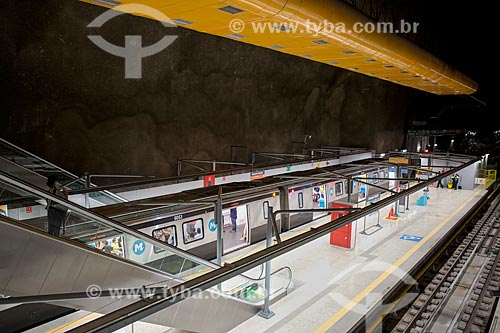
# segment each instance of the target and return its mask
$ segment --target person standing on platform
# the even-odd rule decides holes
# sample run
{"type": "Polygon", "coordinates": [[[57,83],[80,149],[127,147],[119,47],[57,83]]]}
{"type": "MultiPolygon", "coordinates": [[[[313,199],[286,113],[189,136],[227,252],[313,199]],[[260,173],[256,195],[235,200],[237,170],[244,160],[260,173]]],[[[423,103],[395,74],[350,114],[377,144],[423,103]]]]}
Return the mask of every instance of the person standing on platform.
{"type": "MultiPolygon", "coordinates": [[[[444,188],[442,181],[442,180],[441,178],[438,182],[437,187],[438,188],[444,188]]],[[[443,172],[444,171],[439,171],[439,174],[440,176],[443,172]]]]}
{"type": "Polygon", "coordinates": [[[452,186],[451,188],[455,190],[456,190],[457,184],[457,174],[453,174],[452,179],[451,177],[452,186]]]}
{"type": "Polygon", "coordinates": [[[232,229],[231,232],[236,232],[237,226],[236,224],[237,220],[237,209],[238,208],[234,207],[230,209],[230,216],[232,225],[232,229]]]}
{"type": "Polygon", "coordinates": [[[455,175],[454,190],[457,190],[459,186],[460,180],[460,175],[458,174],[455,175]]]}
{"type": "MultiPolygon", "coordinates": [[[[52,235],[59,236],[61,227],[63,227],[67,211],[68,210],[66,206],[56,203],[51,200],[47,200],[47,206],[46,208],[48,212],[47,216],[48,218],[48,233],[52,235]]],[[[55,175],[50,175],[47,180],[48,189],[50,193],[56,196],[68,200],[68,192],[66,188],[60,186],[58,177],[55,175]]]]}

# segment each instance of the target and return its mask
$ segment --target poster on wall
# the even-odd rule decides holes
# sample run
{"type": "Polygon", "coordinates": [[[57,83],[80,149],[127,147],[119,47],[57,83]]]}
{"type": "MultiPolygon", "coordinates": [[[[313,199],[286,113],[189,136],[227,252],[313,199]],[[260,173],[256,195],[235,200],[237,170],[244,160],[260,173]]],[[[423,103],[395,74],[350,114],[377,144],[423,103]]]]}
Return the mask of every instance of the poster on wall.
{"type": "Polygon", "coordinates": [[[7,216],[7,205],[0,205],[0,215],[5,216],[7,216]]]}
{"type": "MultiPolygon", "coordinates": [[[[390,167],[389,169],[389,173],[388,175],[390,179],[396,178],[396,168],[394,167],[390,167]]],[[[394,189],[396,185],[396,181],[394,180],[389,180],[389,189],[394,189]]]]}
{"type": "MultiPolygon", "coordinates": [[[[172,225],[172,226],[165,227],[158,229],[154,230],[152,234],[154,238],[161,241],[173,246],[177,246],[176,226],[172,225]]],[[[164,251],[161,247],[154,246],[154,252],[157,253],[164,251]]]]}
{"type": "MultiPolygon", "coordinates": [[[[366,200],[368,196],[368,188],[367,184],[354,181],[359,184],[358,185],[359,190],[358,191],[358,204],[365,202],[366,204],[366,200]]],[[[367,176],[368,175],[364,174],[363,175],[355,177],[356,178],[363,180],[365,183],[366,181],[367,176]]],[[[358,207],[364,207],[364,205],[360,206],[358,207]]]]}
{"type": "Polygon", "coordinates": [[[182,228],[183,228],[183,232],[184,244],[187,244],[194,241],[205,238],[204,237],[203,220],[201,219],[196,219],[196,220],[188,222],[183,223],[182,228]]]}
{"type": "Polygon", "coordinates": [[[313,208],[318,209],[318,208],[322,209],[326,208],[326,187],[325,185],[322,185],[318,186],[314,186],[312,190],[313,208]]]}

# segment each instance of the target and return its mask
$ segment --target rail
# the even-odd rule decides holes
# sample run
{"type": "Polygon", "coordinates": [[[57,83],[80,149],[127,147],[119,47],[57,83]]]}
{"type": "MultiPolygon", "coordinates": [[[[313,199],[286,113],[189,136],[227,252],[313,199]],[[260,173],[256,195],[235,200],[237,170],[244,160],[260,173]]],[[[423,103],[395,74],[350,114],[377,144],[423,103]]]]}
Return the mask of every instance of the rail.
{"type": "MultiPolygon", "coordinates": [[[[25,182],[0,171],[0,189],[4,188],[32,196],[38,201],[50,200],[70,209],[70,215],[74,218],[85,219],[86,224],[94,226],[94,230],[88,233],[88,239],[95,240],[96,243],[103,239],[100,235],[107,234],[106,238],[127,238],[128,242],[133,242],[132,249],[137,245],[142,253],[146,253],[146,247],[150,248],[148,253],[143,261],[137,258],[131,259],[131,257],[124,258],[123,249],[119,251],[111,248],[108,253],[115,254],[121,260],[126,260],[167,275],[171,277],[183,280],[221,267],[211,262],[195,256],[190,253],[167,244],[127,226],[95,213],[25,182]]],[[[262,281],[263,268],[262,267],[258,278],[250,277],[243,273],[238,277],[242,283],[250,285],[248,281],[262,281]]],[[[81,235],[72,236],[67,239],[95,248],[96,247],[80,241],[81,235]]],[[[254,296],[250,301],[240,298],[241,301],[249,303],[258,303],[255,293],[249,293],[254,296]]],[[[280,282],[288,288],[291,281],[291,271],[288,282],[286,277],[280,282]]],[[[283,271],[283,268],[275,272],[275,279],[279,280],[276,274],[283,271]]],[[[262,283],[257,283],[258,290],[263,289],[262,283]]],[[[45,295],[45,300],[52,296],[45,295]]],[[[64,294],[56,297],[66,297],[64,294]]],[[[260,292],[259,297],[263,299],[260,292]]],[[[71,296],[75,297],[76,293],[71,296]]]]}
{"type": "MultiPolygon", "coordinates": [[[[67,186],[73,190],[79,190],[96,186],[85,180],[85,176],[80,177],[52,163],[9,142],[4,139],[0,138],[0,150],[3,155],[9,155],[7,156],[0,156],[15,164],[19,167],[36,173],[45,178],[44,174],[56,174],[60,176],[67,186]]],[[[114,203],[125,202],[126,200],[111,192],[103,190],[104,191],[93,191],[93,199],[105,204],[114,203]]]]}
{"type": "Polygon", "coordinates": [[[9,190],[13,188],[31,196],[35,196],[38,201],[44,201],[49,200],[66,207],[70,210],[72,216],[86,222],[91,221],[95,224],[96,236],[102,230],[114,230],[125,234],[136,239],[141,240],[147,244],[163,251],[166,255],[171,254],[185,259],[190,261],[197,266],[208,268],[217,268],[218,266],[210,262],[199,258],[187,252],[167,244],[123,224],[114,221],[91,211],[60,197],[56,196],[49,192],[45,191],[12,176],[0,170],[0,186],[3,184],[8,186],[9,190]]]}
{"type": "Polygon", "coordinates": [[[232,263],[197,277],[191,280],[169,289],[167,293],[153,295],[105,315],[93,321],[71,330],[72,333],[87,332],[108,332],[117,330],[179,302],[187,297],[195,290],[206,290],[250,269],[326,235],[332,231],[374,212],[398,200],[411,194],[424,189],[432,183],[449,176],[477,162],[481,158],[476,158],[457,167],[410,188],[362,209],[320,226],[266,248],[232,263]]]}
{"type": "MultiPolygon", "coordinates": [[[[70,191],[70,194],[81,194],[102,191],[122,192],[127,190],[168,185],[185,183],[185,182],[202,180],[206,176],[221,176],[234,175],[267,169],[276,168],[282,166],[290,166],[306,164],[310,163],[311,161],[320,162],[329,160],[332,157],[314,157],[303,160],[299,160],[288,163],[283,163],[283,161],[276,163],[269,163],[257,164],[246,167],[233,168],[229,170],[212,171],[199,173],[198,174],[175,177],[158,178],[118,184],[94,187],[90,189],[82,189],[70,191]]],[[[365,150],[348,150],[339,156],[347,156],[360,153],[368,153],[371,151],[365,150]]],[[[232,164],[238,164],[236,163],[228,162],[232,164]]]]}

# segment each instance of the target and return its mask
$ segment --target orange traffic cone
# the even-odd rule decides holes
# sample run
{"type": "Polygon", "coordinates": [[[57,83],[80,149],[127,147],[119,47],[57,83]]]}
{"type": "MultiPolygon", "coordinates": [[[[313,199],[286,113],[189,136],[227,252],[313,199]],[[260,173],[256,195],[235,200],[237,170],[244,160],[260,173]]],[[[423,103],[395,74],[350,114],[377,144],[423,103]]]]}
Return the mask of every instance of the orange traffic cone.
{"type": "Polygon", "coordinates": [[[390,211],[389,212],[387,217],[385,218],[388,220],[392,220],[396,221],[400,218],[394,217],[394,207],[391,207],[390,211]]]}

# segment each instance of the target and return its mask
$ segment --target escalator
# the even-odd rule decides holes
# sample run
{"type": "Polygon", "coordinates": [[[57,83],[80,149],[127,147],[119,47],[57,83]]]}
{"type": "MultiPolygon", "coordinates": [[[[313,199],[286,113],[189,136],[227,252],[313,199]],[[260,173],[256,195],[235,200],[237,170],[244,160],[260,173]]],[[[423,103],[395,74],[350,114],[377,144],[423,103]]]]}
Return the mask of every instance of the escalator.
{"type": "MultiPolygon", "coordinates": [[[[61,183],[71,190],[81,190],[96,186],[90,183],[87,183],[84,177],[79,177],[39,157],[1,138],[0,139],[0,170],[1,170],[13,176],[24,180],[33,185],[41,188],[45,188],[46,178],[51,175],[57,175],[61,183]]],[[[87,203],[89,207],[118,203],[128,201],[123,198],[109,191],[98,191],[94,192],[90,192],[87,196],[83,195],[75,195],[69,198],[72,201],[81,204],[87,203]]]]}
{"type": "MultiPolygon", "coordinates": [[[[48,198],[68,207],[73,219],[80,219],[83,225],[91,225],[95,237],[92,242],[82,242],[74,237],[58,237],[47,234],[40,226],[27,225],[22,219],[16,220],[6,216],[0,216],[0,293],[8,297],[0,300],[0,305],[17,304],[43,303],[99,314],[105,314],[134,302],[141,296],[140,292],[133,294],[127,293],[114,297],[89,297],[88,290],[97,285],[99,290],[113,293],[117,290],[133,290],[166,289],[219,268],[215,264],[201,259],[72,203],[62,199],[0,171],[0,207],[11,208],[11,202],[17,197],[29,198],[41,207],[48,198]],[[112,235],[109,239],[105,235],[112,235]]],[[[151,318],[151,323],[192,331],[227,331],[257,313],[265,299],[263,271],[254,269],[226,281],[217,286],[199,293],[198,297],[190,297],[162,312],[161,316],[151,318]],[[222,321],[206,321],[214,313],[231,313],[222,321]]],[[[276,299],[286,294],[292,278],[290,268],[284,267],[274,272],[271,277],[271,298],[276,299]]]]}

